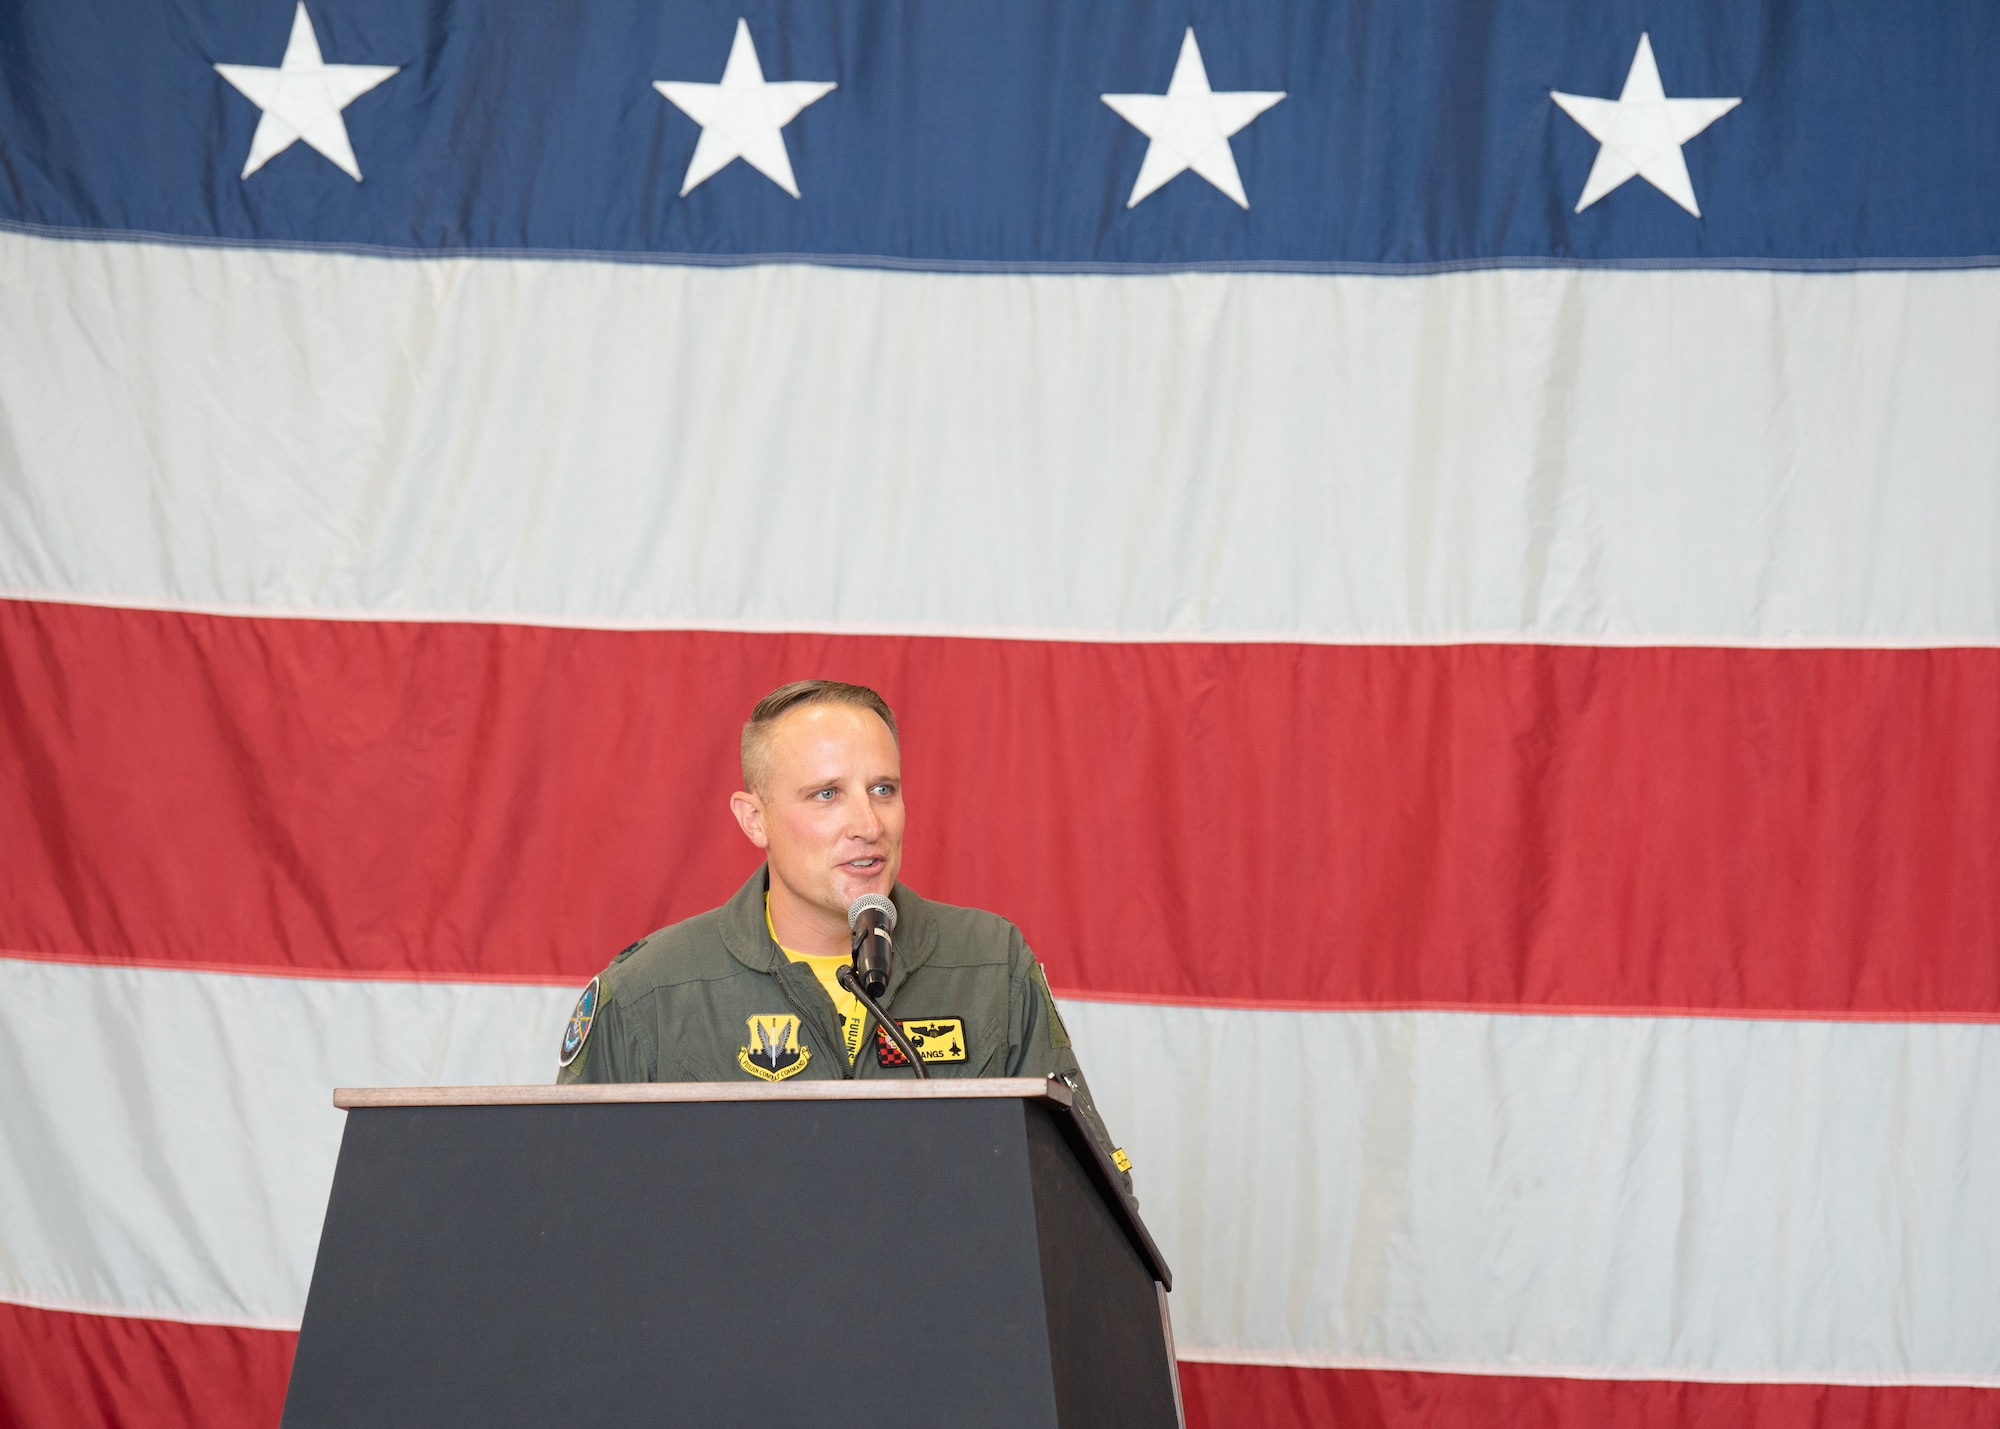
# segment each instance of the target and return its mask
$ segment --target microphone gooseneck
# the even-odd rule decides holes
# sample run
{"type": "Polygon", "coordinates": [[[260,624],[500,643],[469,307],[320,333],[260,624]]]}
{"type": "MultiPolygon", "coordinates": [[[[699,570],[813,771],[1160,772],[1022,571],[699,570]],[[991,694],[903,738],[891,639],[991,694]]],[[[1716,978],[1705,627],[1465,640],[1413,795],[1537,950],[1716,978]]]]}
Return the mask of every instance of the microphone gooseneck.
{"type": "Polygon", "coordinates": [[[836,980],[868,1009],[885,1035],[898,1047],[920,1079],[928,1079],[929,1071],[898,1025],[888,1017],[876,1000],[885,994],[893,973],[893,932],[899,913],[891,899],[879,894],[863,894],[849,906],[848,921],[852,936],[851,967],[836,969],[836,980]]]}
{"type": "Polygon", "coordinates": [[[918,1079],[929,1079],[930,1073],[922,1060],[899,1026],[892,1020],[862,985],[850,967],[836,968],[836,981],[862,1002],[885,1035],[889,1038],[908,1061],[918,1079]]]}

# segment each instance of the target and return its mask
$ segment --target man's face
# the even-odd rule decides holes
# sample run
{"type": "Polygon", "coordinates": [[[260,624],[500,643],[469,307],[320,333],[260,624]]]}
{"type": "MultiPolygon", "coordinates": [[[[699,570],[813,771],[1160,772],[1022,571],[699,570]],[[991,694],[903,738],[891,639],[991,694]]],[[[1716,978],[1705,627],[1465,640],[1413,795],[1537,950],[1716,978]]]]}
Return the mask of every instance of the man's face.
{"type": "Polygon", "coordinates": [[[843,920],[853,900],[866,893],[890,894],[899,873],[905,817],[897,746],[884,722],[870,710],[843,704],[815,704],[788,711],[771,727],[764,788],[732,801],[746,836],[766,851],[775,895],[780,886],[796,899],[843,920]]]}

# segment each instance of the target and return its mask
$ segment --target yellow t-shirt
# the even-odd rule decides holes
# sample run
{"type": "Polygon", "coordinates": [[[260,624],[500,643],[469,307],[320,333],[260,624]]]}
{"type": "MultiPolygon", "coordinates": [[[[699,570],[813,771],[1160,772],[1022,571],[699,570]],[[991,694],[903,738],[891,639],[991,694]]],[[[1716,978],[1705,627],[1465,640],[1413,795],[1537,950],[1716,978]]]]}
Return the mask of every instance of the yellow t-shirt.
{"type": "Polygon", "coordinates": [[[827,992],[839,1017],[842,1036],[848,1061],[852,1066],[860,1050],[865,1026],[865,1009],[859,1000],[839,985],[836,979],[837,969],[851,964],[851,957],[839,955],[807,955],[785,947],[778,941],[770,915],[768,891],[765,902],[767,928],[773,941],[790,961],[807,965],[827,992]]]}

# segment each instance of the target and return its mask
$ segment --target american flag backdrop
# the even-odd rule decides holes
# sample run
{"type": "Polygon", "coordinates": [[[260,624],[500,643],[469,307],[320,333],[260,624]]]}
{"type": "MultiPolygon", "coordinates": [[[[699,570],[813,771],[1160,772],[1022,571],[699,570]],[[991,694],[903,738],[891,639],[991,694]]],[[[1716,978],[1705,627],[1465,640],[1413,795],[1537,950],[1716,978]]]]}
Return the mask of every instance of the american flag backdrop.
{"type": "Polygon", "coordinates": [[[876,685],[903,720],[913,888],[1011,916],[1044,960],[1166,1258],[1191,1425],[2000,1426],[2000,9],[1986,0],[729,0],[0,0],[0,1423],[274,1426],[341,1132],[334,1085],[548,1081],[575,989],[634,937],[722,901],[755,864],[727,814],[740,721],[767,689],[812,674],[876,685]]]}

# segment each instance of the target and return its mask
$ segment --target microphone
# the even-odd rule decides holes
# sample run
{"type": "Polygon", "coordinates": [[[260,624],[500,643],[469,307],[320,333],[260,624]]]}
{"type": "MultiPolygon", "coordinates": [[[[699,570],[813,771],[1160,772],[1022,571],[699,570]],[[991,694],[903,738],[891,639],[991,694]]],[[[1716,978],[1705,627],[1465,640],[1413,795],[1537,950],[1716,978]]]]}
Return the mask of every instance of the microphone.
{"type": "Polygon", "coordinates": [[[847,916],[852,937],[852,964],[859,981],[873,999],[885,994],[891,978],[893,958],[892,932],[897,922],[898,911],[890,899],[880,894],[863,894],[850,905],[847,916]]]}
{"type": "Polygon", "coordinates": [[[887,1016],[876,1000],[888,987],[892,973],[893,945],[891,934],[899,914],[890,899],[878,894],[865,894],[855,900],[847,913],[853,940],[850,966],[836,969],[836,981],[863,1004],[881,1029],[908,1061],[918,1079],[929,1079],[928,1069],[899,1026],[887,1016]]]}

